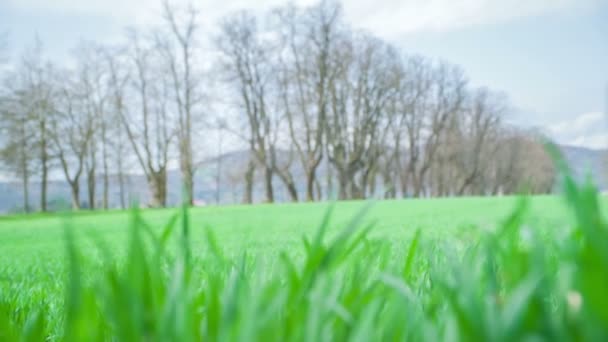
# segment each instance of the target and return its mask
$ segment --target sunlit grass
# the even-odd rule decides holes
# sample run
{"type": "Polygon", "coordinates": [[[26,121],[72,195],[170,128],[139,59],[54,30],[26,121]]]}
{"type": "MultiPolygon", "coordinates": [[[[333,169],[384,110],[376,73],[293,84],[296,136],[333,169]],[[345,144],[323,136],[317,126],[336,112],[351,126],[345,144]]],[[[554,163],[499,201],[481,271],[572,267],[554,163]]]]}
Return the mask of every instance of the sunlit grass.
{"type": "Polygon", "coordinates": [[[0,226],[3,253],[0,265],[0,340],[45,340],[103,341],[294,340],[325,341],[418,340],[511,341],[529,339],[552,340],[605,340],[608,336],[608,232],[597,193],[591,185],[578,186],[569,178],[564,183],[565,201],[549,197],[534,198],[478,199],[353,203],[248,207],[118,213],[86,217],[40,218],[36,220],[13,220],[0,226]]]}

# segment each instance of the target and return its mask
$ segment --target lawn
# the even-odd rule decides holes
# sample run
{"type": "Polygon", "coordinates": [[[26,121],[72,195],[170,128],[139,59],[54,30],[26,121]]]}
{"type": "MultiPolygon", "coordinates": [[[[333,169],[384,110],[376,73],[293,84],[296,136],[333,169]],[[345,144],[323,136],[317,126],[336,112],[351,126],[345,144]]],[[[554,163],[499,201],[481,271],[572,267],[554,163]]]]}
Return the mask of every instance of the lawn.
{"type": "MultiPolygon", "coordinates": [[[[221,246],[228,252],[241,253],[244,249],[254,253],[275,253],[301,247],[302,235],[312,235],[318,228],[325,213],[332,206],[327,203],[286,204],[195,208],[190,210],[193,253],[204,252],[204,229],[209,228],[213,229],[221,246]]],[[[337,232],[365,207],[370,204],[369,212],[365,215],[366,221],[375,223],[370,235],[393,241],[405,243],[418,228],[429,234],[447,237],[469,226],[494,227],[515,208],[516,198],[512,197],[496,198],[479,198],[381,201],[373,202],[342,202],[334,205],[328,232],[337,232]]],[[[79,235],[100,238],[118,250],[125,248],[128,234],[129,212],[81,213],[71,216],[61,215],[48,215],[32,217],[16,216],[0,219],[0,267],[19,265],[26,269],[41,262],[48,263],[47,270],[52,271],[61,264],[65,253],[64,230],[69,224],[79,235]]],[[[532,199],[529,220],[544,226],[557,226],[567,224],[570,217],[560,197],[540,196],[532,199]]],[[[164,209],[143,211],[144,218],[152,227],[160,229],[178,209],[164,209]]]]}
{"type": "MultiPolygon", "coordinates": [[[[572,235],[576,220],[562,197],[543,196],[529,198],[524,210],[512,216],[521,201],[515,197],[379,201],[374,203],[354,202],[216,207],[196,208],[189,210],[189,255],[182,257],[180,219],[167,243],[169,252],[159,252],[154,243],[178,209],[144,210],[140,216],[156,237],[146,240],[147,233],[135,236],[133,228],[144,223],[134,223],[133,212],[81,213],[69,215],[12,216],[0,219],[0,302],[13,332],[1,336],[42,336],[52,339],[137,339],[150,335],[158,339],[265,340],[448,339],[500,339],[536,336],[571,339],[562,323],[579,321],[564,316],[570,309],[565,297],[576,284],[576,268],[564,276],[560,270],[565,241],[572,235]],[[179,282],[180,296],[170,290],[174,281],[185,263],[188,276],[179,282]],[[66,248],[66,226],[74,238],[75,249],[66,248]],[[121,310],[137,307],[142,310],[122,316],[121,310]],[[486,302],[492,295],[504,298],[496,303],[486,302]],[[329,222],[323,226],[323,218],[332,206],[329,222]],[[86,300],[88,291],[93,294],[95,305],[86,300]],[[181,318],[167,319],[167,310],[181,318]],[[327,228],[324,236],[317,235],[321,227],[327,228]],[[108,266],[108,257],[120,266],[108,266]],[[351,220],[365,211],[364,219],[351,220]],[[500,272],[485,268],[492,263],[500,272]],[[522,248],[530,238],[532,248],[522,248]],[[507,306],[510,297],[518,306],[507,306]],[[370,231],[358,235],[367,226],[370,231]]],[[[576,334],[591,331],[588,336],[603,336],[599,330],[582,328],[576,334]]]]}
{"type": "MultiPolygon", "coordinates": [[[[84,251],[95,252],[96,240],[103,240],[117,255],[126,249],[129,223],[129,212],[85,213],[70,216],[62,215],[47,215],[34,217],[16,216],[0,220],[0,270],[10,269],[13,276],[19,277],[35,286],[40,284],[41,280],[62,273],[65,257],[65,228],[70,225],[81,239],[84,251]]],[[[301,243],[303,235],[312,235],[318,229],[325,214],[330,207],[329,203],[313,203],[195,208],[191,210],[191,236],[193,255],[206,252],[204,229],[212,228],[219,243],[227,254],[237,255],[243,251],[264,256],[274,257],[283,251],[305,253],[301,243]]],[[[396,244],[406,244],[417,229],[422,229],[427,235],[448,238],[466,233],[468,226],[493,228],[515,208],[516,197],[480,198],[382,201],[373,203],[359,202],[345,202],[336,204],[331,215],[328,234],[336,233],[367,205],[371,205],[362,225],[374,223],[369,235],[381,238],[396,244]]],[[[529,221],[536,221],[534,225],[556,227],[567,224],[569,216],[562,200],[556,197],[545,196],[533,198],[529,221]]],[[[143,216],[150,226],[159,230],[178,209],[144,210],[143,216]]]]}

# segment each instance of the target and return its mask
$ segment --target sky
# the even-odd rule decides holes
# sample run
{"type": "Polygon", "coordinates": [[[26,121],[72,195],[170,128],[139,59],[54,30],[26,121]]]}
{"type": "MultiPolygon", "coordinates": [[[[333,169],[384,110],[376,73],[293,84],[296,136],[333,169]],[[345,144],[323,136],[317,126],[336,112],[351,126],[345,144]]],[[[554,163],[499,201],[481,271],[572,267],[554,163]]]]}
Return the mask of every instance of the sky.
{"type": "MultiPolygon", "coordinates": [[[[467,73],[473,86],[485,86],[508,95],[514,108],[505,120],[517,125],[538,129],[548,134],[560,143],[593,148],[608,148],[608,90],[608,0],[344,0],[343,4],[347,20],[355,27],[372,32],[410,53],[448,61],[460,65],[467,73]]],[[[119,43],[127,26],[151,26],[160,21],[160,0],[0,0],[0,32],[8,30],[11,50],[16,57],[24,45],[31,43],[36,34],[44,41],[48,56],[60,62],[69,58],[70,50],[81,40],[91,40],[103,43],[119,43]]],[[[261,11],[286,3],[280,0],[198,0],[193,3],[200,9],[203,30],[208,32],[221,17],[233,11],[243,9],[261,11]]],[[[302,5],[313,4],[313,0],[294,1],[302,5]]],[[[174,0],[175,4],[183,4],[188,0],[174,0]]]]}

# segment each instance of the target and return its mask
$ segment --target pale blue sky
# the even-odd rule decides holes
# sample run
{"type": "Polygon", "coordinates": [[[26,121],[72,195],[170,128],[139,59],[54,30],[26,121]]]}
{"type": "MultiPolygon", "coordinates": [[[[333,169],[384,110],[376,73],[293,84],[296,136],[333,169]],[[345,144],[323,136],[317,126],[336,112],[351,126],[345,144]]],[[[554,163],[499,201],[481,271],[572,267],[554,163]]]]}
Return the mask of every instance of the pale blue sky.
{"type": "MultiPolygon", "coordinates": [[[[483,85],[507,93],[516,109],[509,120],[521,125],[541,127],[560,142],[593,147],[608,146],[608,126],[603,115],[608,97],[608,0],[349,0],[343,2],[348,20],[354,25],[374,32],[410,52],[446,60],[463,66],[474,85],[483,85]]],[[[70,49],[81,39],[109,42],[118,41],[126,25],[151,25],[158,21],[159,1],[137,0],[0,0],[0,31],[8,30],[11,38],[10,44],[14,55],[38,33],[45,43],[49,56],[59,60],[68,58],[70,49]]],[[[200,0],[195,2],[201,9],[204,27],[209,28],[221,16],[232,10],[244,8],[261,9],[280,4],[281,0],[252,1],[242,0],[226,0],[219,2],[200,0]]],[[[310,3],[314,0],[301,0],[297,3],[310,3]]]]}

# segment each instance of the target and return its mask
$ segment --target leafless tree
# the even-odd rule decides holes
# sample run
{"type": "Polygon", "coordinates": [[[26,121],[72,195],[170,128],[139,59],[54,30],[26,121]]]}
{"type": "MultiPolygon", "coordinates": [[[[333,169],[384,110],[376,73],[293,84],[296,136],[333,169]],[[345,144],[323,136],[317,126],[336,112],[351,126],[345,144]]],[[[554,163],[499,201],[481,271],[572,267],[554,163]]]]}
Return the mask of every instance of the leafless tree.
{"type": "Polygon", "coordinates": [[[172,118],[168,110],[171,89],[170,82],[165,76],[164,70],[157,67],[160,56],[156,54],[155,46],[151,44],[146,45],[135,31],[131,31],[130,37],[128,63],[134,70],[128,82],[129,87],[133,92],[132,103],[126,103],[125,97],[122,92],[126,90],[121,86],[121,78],[115,65],[110,67],[116,110],[119,114],[128,139],[132,147],[138,162],[144,173],[149,184],[151,196],[151,206],[161,207],[166,205],[167,197],[167,169],[169,162],[171,148],[177,129],[172,123],[172,118]]]}
{"type": "MultiPolygon", "coordinates": [[[[355,199],[370,197],[477,195],[511,193],[524,189],[533,193],[551,191],[555,171],[538,135],[509,126],[500,119],[509,108],[508,99],[485,88],[472,89],[460,67],[419,56],[409,55],[371,34],[354,30],[344,19],[339,2],[324,0],[310,7],[286,5],[260,15],[240,11],[223,19],[214,38],[213,68],[221,78],[217,84],[203,72],[210,63],[203,59],[197,10],[193,6],[177,7],[163,0],[161,25],[145,31],[130,30],[125,43],[115,48],[82,43],[75,49],[73,66],[63,71],[45,60],[40,44],[29,50],[18,63],[0,71],[14,71],[3,77],[0,92],[0,155],[3,167],[19,178],[23,188],[25,210],[31,209],[29,185],[40,176],[40,209],[46,211],[48,178],[54,166],[60,169],[70,187],[73,207],[80,208],[80,186],[87,186],[87,205],[95,209],[101,183],[100,205],[106,209],[112,205],[113,174],[117,174],[120,205],[126,207],[126,179],[134,164],[147,178],[151,207],[167,206],[169,167],[179,166],[187,201],[192,205],[197,158],[194,148],[211,109],[207,91],[211,88],[219,94],[214,100],[222,123],[217,136],[216,202],[221,202],[223,181],[230,182],[234,199],[242,187],[242,202],[252,204],[257,182],[262,185],[266,203],[286,198],[297,202],[304,193],[307,201],[338,198],[355,199]],[[224,147],[232,143],[224,134],[237,136],[248,150],[234,171],[224,163],[224,147]]],[[[0,41],[0,65],[3,49],[0,41]]]]}
{"type": "Polygon", "coordinates": [[[331,112],[327,125],[327,147],[329,159],[337,172],[340,199],[363,198],[371,173],[381,154],[386,130],[384,118],[388,104],[396,92],[394,73],[394,57],[392,49],[379,40],[364,34],[357,33],[343,41],[339,57],[342,63],[337,76],[331,87],[331,112]]]}
{"type": "Polygon", "coordinates": [[[218,133],[217,140],[217,146],[218,148],[216,160],[216,175],[215,180],[216,184],[215,195],[215,201],[218,206],[221,201],[221,196],[222,192],[221,189],[224,153],[223,148],[224,148],[223,143],[224,136],[227,125],[225,121],[220,119],[217,123],[217,129],[218,133]]]}
{"type": "Polygon", "coordinates": [[[390,123],[389,128],[393,148],[385,163],[386,167],[396,167],[397,178],[390,169],[384,171],[384,182],[387,189],[392,180],[394,188],[396,186],[398,177],[400,182],[402,195],[407,196],[418,162],[421,158],[423,146],[422,136],[424,128],[424,106],[425,100],[429,95],[431,84],[432,64],[426,59],[419,56],[403,56],[401,67],[397,69],[398,85],[398,94],[395,100],[389,104],[388,119],[390,123]]]}
{"type": "Polygon", "coordinates": [[[436,66],[423,62],[415,62],[416,87],[420,87],[421,92],[415,91],[414,101],[406,100],[401,109],[404,113],[408,144],[407,151],[408,156],[402,181],[403,193],[407,196],[407,186],[412,185],[413,195],[417,197],[423,195],[427,175],[434,161],[441,144],[442,136],[446,131],[451,119],[462,110],[465,98],[467,81],[459,68],[443,62],[436,66]]]}
{"type": "Polygon", "coordinates": [[[232,131],[248,144],[252,155],[263,168],[264,174],[265,200],[269,203],[274,202],[273,178],[275,171],[275,167],[273,163],[273,130],[276,119],[272,115],[270,108],[269,90],[272,79],[271,50],[267,42],[261,39],[258,32],[258,24],[256,18],[242,12],[229,17],[225,18],[221,25],[221,32],[216,40],[216,44],[221,53],[221,59],[220,64],[226,80],[238,97],[237,105],[246,117],[248,125],[246,134],[240,133],[238,129],[232,131]]]}
{"type": "Polygon", "coordinates": [[[252,197],[246,198],[248,196],[252,196],[252,188],[249,193],[246,188],[249,184],[253,185],[253,182],[249,183],[243,181],[246,176],[245,175],[247,171],[248,163],[239,163],[227,169],[225,173],[225,180],[229,186],[232,199],[232,203],[239,203],[240,200],[244,204],[252,204],[252,197]],[[244,196],[240,199],[239,195],[244,196]]]}
{"type": "Polygon", "coordinates": [[[33,132],[32,140],[34,144],[38,157],[36,163],[36,168],[39,173],[40,179],[40,192],[39,207],[41,211],[47,211],[47,197],[48,179],[51,165],[51,158],[49,136],[48,122],[54,111],[54,97],[56,92],[54,88],[53,79],[54,68],[52,64],[44,60],[42,43],[37,37],[33,46],[23,55],[20,66],[21,80],[20,86],[26,95],[28,94],[31,107],[31,116],[33,132]]]}
{"type": "Polygon", "coordinates": [[[460,171],[461,175],[459,184],[455,194],[463,196],[469,187],[473,186],[475,181],[483,177],[485,173],[487,161],[492,159],[491,150],[492,145],[490,140],[494,138],[499,127],[501,118],[507,109],[505,99],[499,95],[490,93],[487,89],[483,88],[473,93],[462,118],[461,125],[461,138],[458,144],[458,152],[455,159],[456,161],[455,165],[460,171]]]}
{"type": "Polygon", "coordinates": [[[109,94],[106,68],[102,49],[94,43],[81,42],[74,51],[77,63],[75,68],[76,86],[73,90],[82,101],[84,110],[92,122],[93,135],[88,142],[88,149],[85,160],[85,166],[88,200],[89,209],[97,208],[97,179],[99,162],[101,163],[102,183],[102,207],[107,210],[109,203],[109,142],[108,129],[111,117],[108,102],[109,94]]]}
{"type": "Polygon", "coordinates": [[[160,35],[157,37],[159,48],[163,53],[170,72],[174,98],[178,115],[178,128],[177,132],[180,166],[185,193],[187,203],[193,204],[194,179],[195,169],[193,150],[193,128],[196,106],[202,99],[200,76],[195,68],[196,58],[196,42],[198,11],[191,5],[183,9],[178,9],[170,5],[168,1],[163,0],[163,15],[169,34],[164,36],[160,35]]]}
{"type": "Polygon", "coordinates": [[[491,158],[491,166],[488,175],[488,185],[493,195],[512,194],[521,192],[534,193],[548,193],[553,189],[556,173],[553,163],[543,144],[543,138],[532,132],[525,131],[514,127],[503,127],[496,137],[497,148],[495,158],[491,158]]]}
{"type": "Polygon", "coordinates": [[[518,178],[520,183],[517,190],[520,191],[522,190],[531,194],[543,194],[550,193],[554,187],[556,179],[556,173],[555,166],[551,157],[548,153],[543,142],[547,139],[533,134],[528,134],[524,140],[523,145],[526,157],[521,160],[523,172],[518,178]]]}
{"type": "MultiPolygon", "coordinates": [[[[341,20],[342,6],[332,1],[324,1],[303,11],[292,5],[276,11],[279,23],[283,53],[281,53],[281,97],[288,122],[289,133],[306,177],[306,201],[315,201],[315,187],[317,170],[323,158],[324,148],[324,134],[327,118],[330,85],[336,76],[335,72],[340,61],[335,58],[336,41],[341,20]]],[[[316,198],[320,198],[320,192],[316,198]]]]}
{"type": "MultiPolygon", "coordinates": [[[[5,94],[11,105],[4,109],[6,135],[12,143],[8,144],[4,150],[4,157],[11,161],[13,170],[19,170],[20,176],[29,178],[35,174],[39,175],[40,192],[39,207],[42,211],[47,211],[47,189],[51,158],[48,127],[49,118],[53,114],[54,88],[52,83],[53,71],[53,66],[45,60],[41,41],[37,37],[33,45],[27,48],[20,60],[6,88],[8,92],[5,94]],[[11,145],[17,143],[21,146],[11,145]]],[[[28,191],[24,185],[24,198],[30,199],[25,195],[28,191]]]]}
{"type": "Polygon", "coordinates": [[[43,60],[41,43],[37,43],[31,55],[24,56],[23,63],[24,70],[27,74],[26,78],[28,85],[32,92],[30,101],[33,103],[33,118],[35,127],[35,142],[39,157],[37,162],[40,176],[40,201],[39,207],[42,212],[47,211],[47,203],[48,181],[51,164],[51,157],[49,131],[49,121],[55,110],[54,103],[56,92],[54,81],[54,69],[53,65],[43,60]]]}
{"type": "Polygon", "coordinates": [[[71,189],[72,205],[73,209],[80,209],[80,182],[85,166],[87,154],[90,150],[96,127],[96,121],[91,111],[87,110],[87,104],[80,91],[80,85],[69,71],[64,71],[60,76],[62,83],[57,103],[57,112],[50,123],[52,145],[65,177],[71,189]]]}
{"type": "Polygon", "coordinates": [[[108,94],[108,117],[113,124],[107,127],[115,138],[111,140],[112,154],[112,159],[116,169],[119,192],[119,197],[120,207],[124,209],[127,205],[127,199],[126,180],[127,176],[125,171],[128,160],[128,149],[130,145],[126,132],[122,124],[125,111],[125,99],[130,78],[127,59],[123,48],[112,48],[108,47],[102,52],[108,76],[107,78],[108,94]]]}
{"type": "Polygon", "coordinates": [[[245,183],[242,203],[247,204],[253,204],[253,189],[256,165],[254,158],[250,157],[247,164],[247,168],[244,174],[244,183],[245,183]]]}
{"type": "Polygon", "coordinates": [[[3,148],[0,151],[0,155],[6,170],[18,177],[21,181],[23,202],[23,209],[26,213],[31,210],[29,191],[29,184],[34,170],[33,161],[29,155],[29,150],[34,148],[32,136],[33,133],[31,115],[31,105],[28,98],[28,93],[19,90],[15,93],[12,93],[10,97],[5,96],[2,101],[1,116],[0,115],[3,148]]]}

